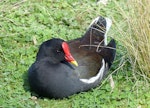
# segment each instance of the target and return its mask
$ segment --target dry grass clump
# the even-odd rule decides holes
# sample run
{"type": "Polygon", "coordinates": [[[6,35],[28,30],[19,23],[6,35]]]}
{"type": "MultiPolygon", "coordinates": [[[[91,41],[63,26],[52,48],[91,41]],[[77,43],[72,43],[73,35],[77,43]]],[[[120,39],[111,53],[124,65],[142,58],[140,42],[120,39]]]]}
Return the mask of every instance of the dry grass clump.
{"type": "MultiPolygon", "coordinates": [[[[125,8],[121,7],[116,1],[116,5],[118,5],[118,13],[122,15],[120,16],[124,19],[118,23],[118,21],[113,21],[115,22],[116,30],[120,33],[121,37],[116,37],[117,40],[120,41],[127,50],[130,60],[130,62],[133,68],[132,68],[135,75],[138,74],[139,74],[145,78],[150,78],[150,5],[149,0],[128,0],[127,5],[127,7],[125,8]]],[[[126,5],[125,3],[124,5],[126,5]]]]}

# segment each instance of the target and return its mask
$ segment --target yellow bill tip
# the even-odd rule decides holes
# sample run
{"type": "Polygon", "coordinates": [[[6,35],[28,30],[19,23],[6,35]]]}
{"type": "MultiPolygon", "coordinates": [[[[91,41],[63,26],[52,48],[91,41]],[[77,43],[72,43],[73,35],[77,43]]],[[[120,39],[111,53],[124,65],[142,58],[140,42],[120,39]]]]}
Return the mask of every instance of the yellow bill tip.
{"type": "Polygon", "coordinates": [[[78,66],[78,63],[75,61],[71,61],[70,63],[76,66],[78,66]]]}

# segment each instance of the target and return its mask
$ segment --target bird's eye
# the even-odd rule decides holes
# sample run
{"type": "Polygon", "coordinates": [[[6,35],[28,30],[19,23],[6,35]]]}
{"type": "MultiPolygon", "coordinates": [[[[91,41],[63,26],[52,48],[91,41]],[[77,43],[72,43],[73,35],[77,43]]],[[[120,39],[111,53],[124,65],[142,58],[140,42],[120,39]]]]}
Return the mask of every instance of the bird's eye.
{"type": "Polygon", "coordinates": [[[56,50],[57,53],[61,53],[61,51],[60,50],[56,50]]]}

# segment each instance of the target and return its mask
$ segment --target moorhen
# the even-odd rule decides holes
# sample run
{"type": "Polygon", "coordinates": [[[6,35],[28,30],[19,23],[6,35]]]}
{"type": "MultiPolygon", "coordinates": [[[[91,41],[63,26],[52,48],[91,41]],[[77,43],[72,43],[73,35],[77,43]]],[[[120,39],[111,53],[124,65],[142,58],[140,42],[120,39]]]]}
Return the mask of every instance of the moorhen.
{"type": "Polygon", "coordinates": [[[36,57],[36,61],[32,64],[28,71],[28,77],[29,83],[31,90],[38,94],[38,95],[42,97],[55,98],[55,99],[67,97],[73,94],[78,93],[84,91],[86,91],[99,85],[101,81],[106,75],[114,60],[116,51],[115,48],[117,47],[113,38],[107,45],[107,35],[106,35],[111,25],[111,20],[107,18],[104,18],[100,16],[93,20],[85,34],[80,38],[76,39],[66,42],[64,40],[56,38],[51,39],[46,41],[41,44],[38,52],[36,57]]]}

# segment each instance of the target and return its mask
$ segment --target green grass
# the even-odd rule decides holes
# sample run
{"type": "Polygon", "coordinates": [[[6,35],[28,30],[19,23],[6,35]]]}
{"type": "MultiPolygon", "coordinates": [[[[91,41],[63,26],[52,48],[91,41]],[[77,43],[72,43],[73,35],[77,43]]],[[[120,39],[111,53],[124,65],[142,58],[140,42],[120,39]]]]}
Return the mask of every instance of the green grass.
{"type": "Polygon", "coordinates": [[[122,38],[120,39],[116,39],[122,42],[122,45],[124,45],[128,52],[130,60],[131,63],[133,68],[133,72],[136,76],[136,74],[141,74],[141,77],[142,75],[144,79],[149,79],[150,77],[150,45],[149,47],[150,39],[150,29],[149,25],[150,11],[149,9],[150,5],[148,2],[147,4],[147,0],[139,1],[141,0],[131,0],[126,3],[127,5],[127,9],[131,11],[125,11],[122,7],[118,6],[118,11],[122,11],[120,13],[124,20],[124,21],[118,23],[117,21],[115,24],[117,32],[118,33],[122,35],[122,38]],[[123,25],[125,26],[122,26],[123,25]],[[127,41],[124,41],[125,40],[127,41]]]}
{"type": "MultiPolygon", "coordinates": [[[[21,1],[15,0],[7,0],[3,1],[0,1],[0,108],[54,108],[120,108],[135,108],[139,107],[146,108],[150,107],[150,89],[149,84],[145,81],[139,76],[138,79],[135,79],[127,56],[127,52],[120,41],[117,41],[117,52],[116,59],[110,71],[112,73],[115,84],[115,88],[112,90],[108,77],[103,81],[101,85],[96,88],[84,93],[79,93],[62,100],[46,99],[48,98],[40,99],[40,98],[36,100],[31,98],[28,86],[26,82],[27,78],[27,71],[30,65],[34,62],[37,50],[39,45],[44,41],[49,39],[53,37],[58,37],[67,40],[73,39],[79,37],[84,34],[88,26],[92,20],[96,17],[100,15],[109,17],[118,21],[122,21],[122,16],[117,12],[118,7],[117,7],[115,2],[110,2],[105,6],[101,4],[96,4],[95,0],[85,0],[81,1],[73,0],[59,0],[49,0],[45,1],[39,0],[25,0],[21,1]],[[36,38],[36,42],[34,42],[36,38]]],[[[113,36],[118,32],[114,31],[115,26],[113,25],[109,33],[109,37],[113,36]]],[[[120,0],[116,3],[121,6],[126,10],[125,1],[120,0]]],[[[122,36],[118,33],[118,37],[122,36]]]]}

